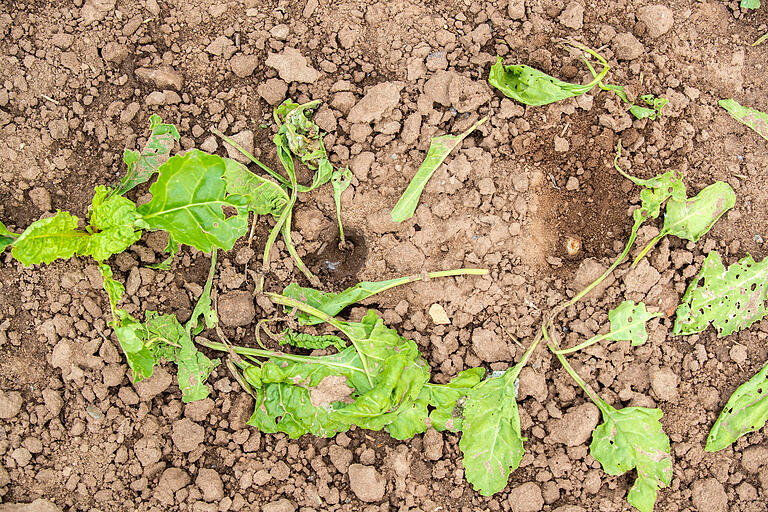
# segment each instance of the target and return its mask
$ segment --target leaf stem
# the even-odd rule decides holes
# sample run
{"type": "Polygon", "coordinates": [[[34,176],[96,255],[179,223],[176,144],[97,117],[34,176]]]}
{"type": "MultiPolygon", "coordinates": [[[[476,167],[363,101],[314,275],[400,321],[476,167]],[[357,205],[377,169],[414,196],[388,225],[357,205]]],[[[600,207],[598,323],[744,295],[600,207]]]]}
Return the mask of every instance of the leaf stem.
{"type": "Polygon", "coordinates": [[[238,143],[215,128],[211,128],[211,132],[223,139],[227,143],[233,147],[266,172],[285,185],[290,185],[287,179],[271,169],[257,159],[250,153],[246,150],[238,143]]]}

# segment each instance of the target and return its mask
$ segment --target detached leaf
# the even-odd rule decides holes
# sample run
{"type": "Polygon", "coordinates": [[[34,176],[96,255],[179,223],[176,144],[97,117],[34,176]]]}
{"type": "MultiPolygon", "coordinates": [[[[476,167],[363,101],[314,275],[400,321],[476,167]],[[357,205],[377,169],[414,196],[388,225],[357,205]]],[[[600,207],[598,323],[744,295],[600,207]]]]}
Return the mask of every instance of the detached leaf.
{"type": "Polygon", "coordinates": [[[527,65],[504,65],[502,58],[497,56],[497,62],[491,67],[488,82],[499,90],[505,95],[528,106],[540,106],[580,95],[590,91],[607,73],[609,68],[606,64],[600,74],[591,82],[584,85],[565,82],[527,65]]]}
{"type": "MultiPolygon", "coordinates": [[[[755,131],[763,138],[768,140],[768,114],[752,108],[746,107],[741,105],[733,99],[723,99],[717,103],[727,111],[735,119],[755,131]]],[[[744,3],[750,0],[742,0],[742,7],[744,7],[744,3]]],[[[755,9],[759,7],[759,0],[757,0],[757,7],[750,7],[755,9]]]]}
{"type": "Polygon", "coordinates": [[[632,346],[638,346],[644,344],[648,338],[648,334],[646,328],[646,322],[651,319],[663,315],[660,313],[648,313],[644,303],[635,304],[633,301],[624,301],[616,308],[609,312],[610,332],[605,339],[616,341],[630,341],[632,346]]]}
{"type": "Polygon", "coordinates": [[[128,199],[119,195],[112,195],[112,189],[97,185],[89,212],[90,220],[90,226],[94,232],[89,239],[88,246],[81,254],[91,256],[99,262],[106,260],[113,255],[124,251],[141,237],[141,231],[137,229],[145,225],[137,211],[136,205],[128,199]]]}
{"type": "Polygon", "coordinates": [[[757,264],[750,254],[726,270],[717,251],[710,251],[697,277],[688,287],[677,309],[673,333],[678,336],[702,332],[711,322],[717,330],[720,338],[747,327],[763,318],[766,314],[765,304],[768,279],[768,257],[757,264]]]}
{"type": "Polygon", "coordinates": [[[180,139],[179,133],[173,124],[164,124],[158,115],[153,114],[150,118],[150,125],[151,133],[144,148],[141,152],[125,150],[123,159],[128,167],[127,173],[121,180],[114,193],[121,196],[138,185],[147,182],[165,161],[167,161],[174,146],[174,142],[180,139]]]}
{"type": "Polygon", "coordinates": [[[629,503],[642,512],[651,512],[655,503],[658,489],[670,485],[672,476],[672,464],[669,439],[663,431],[659,420],[662,416],[662,410],[639,407],[628,407],[618,410],[603,402],[600,406],[604,422],[594,430],[590,447],[590,455],[600,462],[605,472],[611,475],[620,475],[634,468],[637,468],[637,478],[627,497],[629,503]]]}
{"type": "Polygon", "coordinates": [[[697,242],[701,236],[707,233],[721,216],[735,205],[736,196],[730,185],[724,182],[717,182],[705,188],[694,197],[684,202],[678,201],[671,201],[666,205],[664,223],[660,237],[666,235],[673,235],[683,239],[697,242]]]}
{"type": "Polygon", "coordinates": [[[725,448],[747,433],[759,430],[768,422],[768,364],[748,381],[740,386],[729,399],[720,415],[710,431],[706,443],[706,451],[715,452],[725,448]]]}
{"type": "Polygon", "coordinates": [[[217,250],[214,250],[211,255],[211,260],[209,272],[206,282],[190,317],[185,326],[186,331],[190,336],[199,334],[203,329],[203,324],[200,323],[200,316],[204,316],[205,328],[210,329],[215,328],[219,320],[218,316],[212,305],[211,292],[217,257],[217,250]]]}
{"type": "Polygon", "coordinates": [[[741,0],[740,5],[741,8],[748,9],[759,9],[759,8],[761,4],[760,0],[741,0]]]}
{"type": "Polygon", "coordinates": [[[638,105],[632,105],[629,110],[636,118],[641,119],[648,118],[652,120],[655,120],[662,115],[662,109],[670,101],[666,98],[660,97],[656,97],[652,94],[647,94],[638,97],[647,104],[650,108],[638,105]]]}
{"type": "Polygon", "coordinates": [[[464,409],[463,431],[459,446],[462,452],[466,478],[480,494],[488,496],[500,491],[506,487],[510,472],[518,467],[524,453],[518,408],[515,398],[514,382],[519,372],[518,365],[506,371],[502,376],[487,379],[469,391],[464,409]]]}
{"type": "Polygon", "coordinates": [[[68,259],[84,251],[88,246],[90,235],[77,229],[78,223],[78,218],[65,211],[58,211],[54,216],[38,220],[29,225],[25,231],[13,242],[12,251],[12,256],[26,266],[43,263],[49,264],[57,259],[68,259]]]}
{"type": "Polygon", "coordinates": [[[473,125],[466,131],[458,136],[450,135],[444,135],[432,138],[429,150],[425,159],[414,176],[391,212],[392,222],[402,222],[413,216],[421,195],[428,181],[452,150],[457,146],[470,134],[489,118],[484,117],[473,125]]]}
{"type": "Polygon", "coordinates": [[[153,200],[137,208],[150,230],[167,230],[177,242],[189,245],[206,253],[215,248],[230,250],[237,239],[244,235],[247,229],[247,199],[240,195],[226,195],[227,184],[223,178],[226,168],[224,160],[219,156],[207,154],[197,150],[191,150],[183,156],[174,156],[161,166],[158,179],[150,188],[153,200]],[[225,206],[232,208],[236,213],[228,218],[224,211],[225,206]]]}
{"type": "Polygon", "coordinates": [[[287,193],[276,183],[269,179],[258,176],[252,173],[241,163],[231,159],[225,158],[225,169],[224,178],[226,182],[226,191],[228,195],[238,195],[247,198],[248,209],[259,215],[271,215],[277,218],[283,211],[290,199],[287,193]]]}

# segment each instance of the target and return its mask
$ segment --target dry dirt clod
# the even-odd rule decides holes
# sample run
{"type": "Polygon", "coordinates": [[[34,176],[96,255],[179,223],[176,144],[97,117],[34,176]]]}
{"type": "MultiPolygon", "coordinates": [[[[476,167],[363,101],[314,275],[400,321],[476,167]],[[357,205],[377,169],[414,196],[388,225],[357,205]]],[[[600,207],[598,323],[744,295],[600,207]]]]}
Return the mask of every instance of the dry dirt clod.
{"type": "Polygon", "coordinates": [[[224,488],[222,480],[218,472],[212,469],[206,468],[201,468],[194,482],[203,494],[203,499],[208,502],[217,502],[224,497],[224,488]]]}
{"type": "Polygon", "coordinates": [[[472,348],[476,355],[483,361],[488,362],[508,361],[512,360],[512,354],[509,345],[493,331],[483,328],[475,328],[472,334],[472,348]]]}
{"type": "Polygon", "coordinates": [[[144,68],[139,68],[135,70],[136,77],[141,81],[150,83],[159,89],[172,88],[179,90],[182,88],[184,80],[182,75],[180,73],[169,67],[161,67],[156,69],[144,68]]]}
{"type": "Polygon", "coordinates": [[[633,60],[641,56],[645,51],[644,47],[636,37],[630,33],[626,32],[613,37],[612,46],[617,59],[622,60],[633,60]]]}
{"type": "Polygon", "coordinates": [[[369,123],[381,119],[386,112],[396,107],[400,101],[400,92],[403,88],[403,84],[399,82],[385,82],[373,86],[366,94],[349,112],[346,120],[350,123],[369,123]]]}
{"type": "Polygon", "coordinates": [[[172,432],[171,437],[176,448],[183,453],[187,453],[196,449],[205,439],[205,429],[200,425],[186,418],[175,421],[172,425],[172,432]]]}
{"type": "Polygon", "coordinates": [[[290,501],[284,498],[280,499],[266,504],[261,508],[262,512],[296,512],[296,506],[290,501]]]}
{"type": "Polygon", "coordinates": [[[61,512],[61,508],[50,501],[42,498],[39,498],[32,502],[24,504],[22,503],[14,503],[0,504],[0,512],[61,512]]]}
{"type": "Polygon", "coordinates": [[[678,388],[679,376],[671,369],[667,367],[662,368],[651,371],[650,378],[652,388],[655,394],[660,400],[672,402],[676,402],[678,399],[678,388]]]}
{"type": "Polygon", "coordinates": [[[692,501],[696,510],[700,512],[728,512],[728,499],[723,485],[714,478],[706,478],[694,482],[692,486],[692,501]]]}
{"type": "Polygon", "coordinates": [[[674,15],[672,10],[668,6],[657,4],[645,6],[639,8],[636,13],[637,19],[645,24],[649,37],[656,38],[667,33],[674,26],[674,15]]]}
{"type": "Polygon", "coordinates": [[[449,318],[443,306],[438,303],[433,303],[430,307],[428,312],[433,322],[438,325],[448,325],[451,323],[449,318]]]}
{"type": "Polygon", "coordinates": [[[230,68],[235,75],[241,78],[245,78],[251,76],[260,62],[259,56],[254,55],[237,54],[230,59],[230,68]]]}
{"type": "Polygon", "coordinates": [[[23,403],[23,399],[20,393],[15,391],[7,392],[0,390],[0,419],[6,420],[14,418],[20,411],[23,403]]]}
{"type": "Polygon", "coordinates": [[[245,291],[233,291],[219,295],[218,302],[218,311],[220,319],[224,325],[232,327],[246,326],[252,323],[255,317],[255,310],[254,301],[252,293],[245,291]]]}
{"type": "Polygon", "coordinates": [[[598,408],[592,403],[585,403],[569,410],[562,418],[550,420],[549,427],[550,431],[549,440],[553,442],[563,443],[569,446],[577,446],[586,443],[600,419],[600,413],[598,408]]]}
{"type": "Polygon", "coordinates": [[[576,30],[580,30],[583,26],[584,8],[578,1],[571,1],[566,7],[560,15],[559,18],[560,23],[567,27],[576,30]]]}
{"type": "Polygon", "coordinates": [[[374,467],[360,464],[353,464],[349,466],[348,473],[351,489],[360,500],[369,503],[378,501],[382,499],[385,493],[386,487],[386,480],[374,467]]]}
{"type": "Polygon", "coordinates": [[[540,486],[534,482],[527,482],[510,490],[508,500],[511,512],[537,512],[541,511],[544,505],[544,501],[540,486]]]}
{"type": "Polygon", "coordinates": [[[286,47],[282,54],[270,53],[264,64],[277,70],[280,78],[288,82],[314,83],[322,74],[309,65],[307,58],[303,56],[299,50],[291,47],[286,47]]]}

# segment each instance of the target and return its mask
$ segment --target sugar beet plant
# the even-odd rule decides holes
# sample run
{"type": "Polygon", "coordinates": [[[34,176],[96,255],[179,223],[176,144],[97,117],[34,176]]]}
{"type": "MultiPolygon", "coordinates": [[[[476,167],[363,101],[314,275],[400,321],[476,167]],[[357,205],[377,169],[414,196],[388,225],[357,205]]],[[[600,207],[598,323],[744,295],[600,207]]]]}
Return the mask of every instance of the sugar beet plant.
{"type": "MultiPolygon", "coordinates": [[[[601,398],[572,368],[565,356],[600,341],[627,342],[634,346],[647,342],[646,321],[661,314],[648,312],[645,305],[625,301],[609,313],[609,331],[569,348],[560,347],[554,326],[560,313],[583,298],[626,259],[643,224],[664,214],[661,233],[640,250],[633,266],[665,235],[697,242],[736,201],[729,185],[718,181],[689,198],[680,175],[671,171],[650,179],[639,179],[615,168],[641,188],[640,205],[633,213],[633,223],[626,247],[604,274],[568,301],[545,314],[538,333],[515,366],[486,376],[485,368],[466,368],[446,384],[430,383],[430,368],[416,344],[385,324],[372,309],[357,323],[335,317],[346,307],[388,289],[421,279],[487,273],[480,269],[461,269],[359,284],[335,294],[291,283],[281,293],[263,292],[263,277],[257,288],[290,315],[294,328],[326,324],[340,334],[312,334],[289,328],[274,334],[262,320],[258,326],[281,345],[324,351],[324,355],[303,355],[265,348],[233,346],[221,331],[211,295],[218,249],[228,250],[248,232],[248,214],[270,215],[276,220],[264,247],[263,272],[269,271],[269,250],[281,234],[289,252],[314,287],[317,280],[300,260],[290,238],[292,210],[297,195],[332,181],[338,214],[339,196],[349,182],[348,171],[336,169],[329,163],[319,131],[311,119],[316,102],[300,105],[289,100],[274,111],[280,127],[274,139],[285,176],[248,155],[269,177],[258,176],[236,161],[195,150],[169,157],[179,132],[152,115],[149,142],[141,152],[126,151],[127,174],[116,187],[97,187],[85,223],[65,211],[33,223],[21,233],[13,233],[0,223],[0,250],[10,247],[12,257],[28,266],[76,256],[91,257],[99,263],[112,313],[111,325],[137,382],[152,375],[154,366],[164,360],[176,364],[183,401],[199,400],[210,394],[205,380],[220,360],[206,357],[196,346],[223,352],[232,375],[255,400],[254,412],[248,423],[267,433],[283,432],[294,438],[308,433],[327,437],[355,426],[388,432],[395,439],[408,439],[431,428],[459,433],[465,476],[478,492],[488,496],[506,488],[509,473],[520,465],[524,451],[515,387],[520,372],[542,340],[601,412],[604,421],[594,430],[589,451],[610,475],[619,475],[635,468],[637,475],[627,501],[643,512],[652,510],[658,489],[670,484],[672,473],[669,440],[660,427],[661,410],[632,406],[616,409],[601,398]],[[173,315],[146,311],[143,323],[118,306],[125,287],[114,278],[107,260],[136,242],[144,230],[167,230],[171,257],[159,266],[165,268],[182,243],[211,254],[210,273],[189,321],[183,325],[173,315]],[[138,206],[123,194],[152,179],[150,202],[138,206]],[[297,184],[294,157],[315,172],[310,185],[297,184]],[[213,341],[198,335],[206,328],[213,329],[221,341],[213,341]]],[[[674,334],[699,332],[712,322],[723,336],[763,318],[768,259],[756,264],[749,256],[726,270],[716,252],[711,252],[698,278],[689,287],[677,312],[674,334]]],[[[768,394],[768,367],[736,391],[713,428],[706,446],[709,451],[723,448],[743,434],[761,427],[768,417],[765,405],[768,394]]],[[[405,193],[392,217],[403,220],[411,215],[426,179],[465,135],[444,137],[430,148],[431,162],[424,167],[411,195],[405,193]]]]}

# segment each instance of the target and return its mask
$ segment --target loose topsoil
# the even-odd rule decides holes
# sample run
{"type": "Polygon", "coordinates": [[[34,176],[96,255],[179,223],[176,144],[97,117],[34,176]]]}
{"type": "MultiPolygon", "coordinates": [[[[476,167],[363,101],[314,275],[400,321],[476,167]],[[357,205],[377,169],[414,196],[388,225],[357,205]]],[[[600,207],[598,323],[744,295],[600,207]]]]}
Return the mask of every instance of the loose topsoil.
{"type": "MultiPolygon", "coordinates": [[[[726,96],[768,112],[766,46],[749,45],[768,29],[767,5],[758,11],[739,10],[738,2],[673,0],[662,6],[644,0],[592,1],[477,0],[357,2],[347,1],[175,0],[4,0],[0,14],[0,219],[14,230],[61,208],[83,217],[95,185],[113,183],[125,169],[121,150],[143,146],[151,113],[179,126],[181,147],[228,153],[209,128],[231,135],[276,169],[271,108],[285,98],[324,101],[316,116],[334,164],[352,168],[354,180],[342,199],[344,221],[355,245],[354,253],[338,252],[330,184],[300,198],[295,212],[295,245],[330,291],[358,282],[461,266],[489,268],[489,276],[432,280],[389,291],[369,301],[387,323],[418,343],[441,383],[467,367],[508,368],[531,341],[543,313],[598,275],[623,247],[640,193],[611,167],[618,139],[626,149],[620,165],[640,178],[679,168],[694,193],[715,180],[725,180],[737,191],[737,205],[697,245],[666,238],[635,271],[622,266],[604,290],[564,314],[559,328],[565,345],[590,337],[607,323],[607,311],[623,299],[641,301],[668,314],[649,323],[650,342],[634,349],[623,343],[597,345],[571,358],[578,372],[613,406],[659,406],[675,464],[671,487],[660,491],[656,511],[768,511],[768,433],[763,428],[715,455],[704,452],[704,439],[729,395],[768,360],[768,321],[720,340],[712,330],[684,338],[669,336],[675,305],[707,253],[716,248],[730,263],[748,253],[765,258],[768,164],[765,141],[729,117],[716,103],[726,96]],[[614,94],[599,91],[548,106],[527,108],[504,97],[484,81],[497,55],[577,83],[590,78],[581,61],[556,43],[567,36],[599,50],[611,63],[609,82],[627,86],[630,95],[652,93],[670,99],[659,121],[636,121],[614,94]],[[491,119],[468,138],[432,178],[413,219],[397,225],[388,213],[420,163],[433,135],[460,132],[488,113],[491,119]],[[435,302],[445,308],[451,325],[434,325],[427,311],[435,302]],[[569,236],[581,239],[582,249],[574,258],[564,251],[569,236]]],[[[94,262],[82,258],[27,270],[4,253],[0,273],[0,497],[3,503],[39,502],[33,507],[0,510],[145,511],[480,511],[615,511],[631,509],[624,499],[635,475],[608,476],[588,453],[590,431],[599,422],[597,411],[542,346],[520,377],[519,400],[526,454],[504,492],[482,497],[464,480],[457,435],[432,431],[402,443],[381,432],[354,430],[331,439],[265,435],[245,425],[253,404],[222,366],[213,373],[211,398],[184,405],[173,376],[161,367],[149,381],[134,386],[107,322],[109,309],[94,262]]],[[[164,258],[164,236],[152,233],[110,262],[127,289],[127,310],[157,309],[187,319],[207,275],[208,257],[185,248],[168,272],[146,268],[164,258]]],[[[245,266],[256,268],[271,220],[260,222],[252,250],[243,241],[221,256],[215,286],[226,334],[237,344],[254,344],[255,322],[276,312],[269,302],[257,296],[245,266]]],[[[293,280],[305,283],[281,243],[266,287],[277,291],[293,280]]],[[[659,231],[648,226],[641,231],[641,244],[659,231]]],[[[130,193],[139,202],[148,195],[146,186],[130,193]]],[[[359,319],[364,308],[354,307],[344,315],[359,319]]]]}

